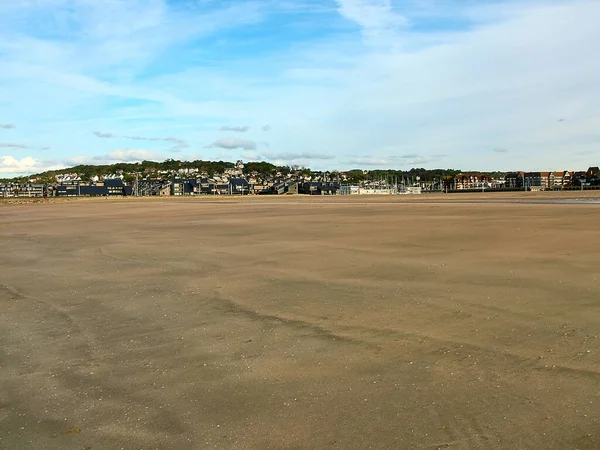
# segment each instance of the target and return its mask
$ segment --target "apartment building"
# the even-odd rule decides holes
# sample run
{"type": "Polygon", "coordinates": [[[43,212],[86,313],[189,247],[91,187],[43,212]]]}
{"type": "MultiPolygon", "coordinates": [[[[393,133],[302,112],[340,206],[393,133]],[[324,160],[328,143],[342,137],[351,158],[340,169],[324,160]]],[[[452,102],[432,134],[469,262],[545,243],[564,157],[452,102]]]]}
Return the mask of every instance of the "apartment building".
{"type": "Polygon", "coordinates": [[[454,181],[454,189],[459,190],[473,189],[486,188],[490,188],[492,185],[492,178],[486,175],[479,173],[462,173],[455,176],[454,181]]]}

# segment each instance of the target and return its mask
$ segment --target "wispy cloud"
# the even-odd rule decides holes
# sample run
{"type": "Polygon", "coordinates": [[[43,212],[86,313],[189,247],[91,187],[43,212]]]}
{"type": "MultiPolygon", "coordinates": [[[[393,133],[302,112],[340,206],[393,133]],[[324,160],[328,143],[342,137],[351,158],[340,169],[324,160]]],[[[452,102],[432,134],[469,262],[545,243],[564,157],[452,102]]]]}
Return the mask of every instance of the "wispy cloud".
{"type": "Polygon", "coordinates": [[[92,158],[97,162],[109,163],[116,162],[140,162],[144,160],[157,160],[161,157],[155,152],[144,149],[119,149],[110,152],[104,155],[97,155],[92,158]]]}
{"type": "Polygon", "coordinates": [[[172,143],[175,145],[168,151],[174,152],[178,152],[185,148],[189,148],[188,142],[182,139],[171,137],[151,137],[123,135],[118,135],[113,133],[105,132],[101,132],[95,131],[93,134],[100,138],[111,139],[123,139],[141,141],[159,141],[172,143]]]}
{"type": "Polygon", "coordinates": [[[154,152],[142,149],[120,149],[108,153],[108,158],[113,160],[130,162],[135,161],[149,160],[158,158],[158,155],[154,152]]]}
{"type": "Polygon", "coordinates": [[[371,42],[374,40],[388,39],[392,38],[398,29],[408,24],[408,19],[395,11],[391,0],[336,0],[341,15],[348,20],[355,23],[361,27],[364,36],[371,42]]]}
{"type": "Polygon", "coordinates": [[[496,153],[507,153],[508,151],[507,149],[503,148],[493,148],[492,151],[496,153]]]}
{"type": "Polygon", "coordinates": [[[260,154],[254,151],[245,151],[241,153],[241,157],[245,160],[252,161],[256,161],[262,159],[260,154]]]}
{"type": "Polygon", "coordinates": [[[246,160],[255,161],[267,161],[279,165],[300,164],[305,165],[312,161],[313,163],[317,161],[330,161],[334,159],[335,155],[313,152],[286,152],[264,151],[243,151],[240,156],[246,160]]]}
{"type": "Polygon", "coordinates": [[[193,1],[137,0],[104,2],[55,0],[0,2],[0,86],[0,117],[19,126],[6,141],[27,143],[29,157],[42,158],[34,142],[52,146],[55,157],[65,159],[75,143],[89,156],[106,153],[106,143],[97,138],[131,140],[117,146],[166,147],[156,152],[164,159],[169,150],[180,151],[195,142],[213,142],[203,154],[204,158],[239,157],[240,151],[257,151],[267,134],[271,147],[288,156],[315,156],[305,149],[326,148],[336,158],[328,160],[310,158],[307,165],[320,167],[376,163],[382,167],[441,164],[467,168],[536,170],[540,165],[563,168],[584,162],[575,152],[596,152],[600,94],[600,61],[595,57],[600,33],[596,18],[600,15],[600,3],[586,0],[504,0],[491,2],[426,0],[334,0],[328,4],[318,1],[193,1]],[[224,124],[249,124],[243,140],[217,140],[214,134],[224,124]],[[489,145],[510,150],[511,158],[499,158],[489,145]],[[251,42],[247,38],[247,24],[260,24],[251,42]],[[273,39],[272,29],[286,28],[280,39],[273,39]],[[134,130],[151,130],[158,138],[150,138],[134,130]],[[273,129],[264,123],[276,118],[273,129]]]}
{"type": "Polygon", "coordinates": [[[70,156],[65,159],[65,163],[69,166],[74,166],[88,164],[94,164],[98,163],[98,160],[97,160],[92,157],[84,156],[78,155],[80,156],[70,156]]]}
{"type": "Polygon", "coordinates": [[[26,149],[33,150],[40,150],[44,151],[46,150],[50,150],[50,146],[45,146],[41,147],[33,146],[20,143],[8,142],[0,142],[0,148],[26,149]]]}
{"type": "Polygon", "coordinates": [[[169,149],[169,151],[177,153],[181,152],[182,150],[190,147],[187,141],[177,138],[164,138],[163,141],[166,142],[170,142],[174,144],[174,146],[169,149]]]}
{"type": "Polygon", "coordinates": [[[14,129],[15,127],[15,125],[13,124],[0,124],[0,129],[14,129]]]}
{"type": "Polygon", "coordinates": [[[94,131],[93,134],[100,138],[118,138],[121,137],[112,133],[94,131]]]}
{"type": "Polygon", "coordinates": [[[243,133],[248,131],[251,128],[247,126],[223,126],[222,128],[221,126],[221,131],[226,131],[239,132],[243,133]]]}
{"type": "Polygon", "coordinates": [[[23,144],[17,143],[4,143],[0,142],[0,148],[10,148],[21,149],[25,149],[29,148],[28,146],[23,144]]]}
{"type": "Polygon", "coordinates": [[[350,159],[348,162],[352,165],[355,165],[359,167],[366,166],[375,166],[388,167],[394,164],[395,161],[393,159],[372,157],[358,157],[350,159]]]}
{"type": "Polygon", "coordinates": [[[277,152],[265,151],[261,152],[261,156],[263,156],[270,160],[282,160],[286,161],[301,160],[329,160],[334,159],[333,155],[319,153],[307,152],[277,152]]]}
{"type": "Polygon", "coordinates": [[[243,139],[233,138],[225,138],[216,140],[204,148],[219,148],[232,150],[235,149],[251,150],[255,150],[257,146],[255,141],[243,139]]]}
{"type": "Polygon", "coordinates": [[[416,166],[427,165],[444,159],[447,155],[442,154],[430,155],[409,154],[399,155],[369,156],[355,158],[351,158],[346,162],[355,166],[378,166],[381,168],[405,169],[411,166],[416,166]]]}

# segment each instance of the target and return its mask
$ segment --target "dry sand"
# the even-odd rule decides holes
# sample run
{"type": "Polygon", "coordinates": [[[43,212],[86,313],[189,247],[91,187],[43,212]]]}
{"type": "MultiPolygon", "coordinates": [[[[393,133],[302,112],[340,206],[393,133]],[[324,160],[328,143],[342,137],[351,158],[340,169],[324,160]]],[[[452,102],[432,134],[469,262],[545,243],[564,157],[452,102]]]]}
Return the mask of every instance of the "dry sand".
{"type": "Polygon", "coordinates": [[[395,199],[288,198],[235,201],[79,201],[0,207],[0,449],[368,449],[600,449],[600,205],[463,204],[395,199]]]}

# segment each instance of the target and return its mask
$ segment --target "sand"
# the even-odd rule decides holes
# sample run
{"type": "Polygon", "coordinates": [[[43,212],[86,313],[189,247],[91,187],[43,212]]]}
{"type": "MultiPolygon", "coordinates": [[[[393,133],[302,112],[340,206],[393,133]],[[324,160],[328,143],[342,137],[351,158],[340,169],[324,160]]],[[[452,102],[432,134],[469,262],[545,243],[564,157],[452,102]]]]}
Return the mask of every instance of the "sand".
{"type": "Polygon", "coordinates": [[[268,198],[239,200],[83,201],[9,205],[0,209],[0,448],[7,449],[439,449],[600,449],[600,205],[479,203],[423,196],[414,198],[268,198]]]}

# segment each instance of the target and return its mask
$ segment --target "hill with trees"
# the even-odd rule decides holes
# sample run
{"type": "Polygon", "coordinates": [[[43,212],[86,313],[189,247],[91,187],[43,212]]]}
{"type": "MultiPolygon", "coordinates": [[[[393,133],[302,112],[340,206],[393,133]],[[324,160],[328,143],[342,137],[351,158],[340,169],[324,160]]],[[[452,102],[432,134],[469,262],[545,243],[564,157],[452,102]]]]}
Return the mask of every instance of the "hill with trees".
{"type": "MultiPolygon", "coordinates": [[[[167,178],[181,169],[195,169],[201,174],[206,174],[211,177],[215,175],[223,174],[227,169],[235,168],[235,163],[227,161],[206,161],[202,160],[184,161],[169,159],[162,162],[145,160],[141,162],[131,163],[122,162],[111,164],[101,165],[83,164],[57,170],[46,171],[41,173],[8,179],[2,179],[2,181],[25,182],[30,179],[35,179],[39,182],[54,182],[56,175],[76,173],[83,181],[88,181],[96,176],[100,177],[109,174],[122,174],[126,181],[132,181],[137,173],[142,177],[153,178],[167,178]]],[[[404,179],[416,179],[416,177],[425,182],[456,175],[461,170],[413,168],[408,171],[385,169],[376,169],[370,170],[354,169],[343,172],[347,183],[359,183],[363,181],[396,180],[400,183],[404,179]]],[[[279,166],[265,161],[245,162],[243,172],[248,175],[254,173],[261,175],[273,175],[277,173],[284,175],[291,173],[308,176],[313,175],[334,179],[338,179],[340,172],[336,171],[313,171],[308,168],[296,166],[279,166]]]]}

